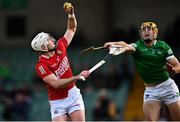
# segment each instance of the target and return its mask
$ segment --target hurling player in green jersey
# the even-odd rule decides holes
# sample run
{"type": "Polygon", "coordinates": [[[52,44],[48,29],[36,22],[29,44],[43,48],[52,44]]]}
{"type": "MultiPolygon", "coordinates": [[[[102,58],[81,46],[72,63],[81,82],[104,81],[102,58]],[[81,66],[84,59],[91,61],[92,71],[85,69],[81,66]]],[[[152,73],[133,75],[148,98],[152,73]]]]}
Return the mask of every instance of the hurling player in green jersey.
{"type": "Polygon", "coordinates": [[[171,117],[172,120],[180,120],[180,95],[179,90],[173,79],[170,78],[167,70],[167,66],[172,69],[175,73],[180,73],[180,64],[176,57],[174,56],[173,52],[169,46],[163,41],[161,40],[157,40],[158,30],[157,25],[153,22],[143,22],[140,28],[140,33],[141,39],[137,40],[135,43],[129,44],[123,41],[115,42],[108,42],[104,44],[104,47],[109,47],[112,45],[118,45],[122,46],[126,53],[127,52],[131,52],[134,59],[137,70],[142,78],[144,82],[146,88],[144,94],[144,101],[143,108],[145,120],[152,121],[150,120],[156,121],[158,120],[160,112],[161,107],[161,103],[165,103],[168,107],[171,117]]]}

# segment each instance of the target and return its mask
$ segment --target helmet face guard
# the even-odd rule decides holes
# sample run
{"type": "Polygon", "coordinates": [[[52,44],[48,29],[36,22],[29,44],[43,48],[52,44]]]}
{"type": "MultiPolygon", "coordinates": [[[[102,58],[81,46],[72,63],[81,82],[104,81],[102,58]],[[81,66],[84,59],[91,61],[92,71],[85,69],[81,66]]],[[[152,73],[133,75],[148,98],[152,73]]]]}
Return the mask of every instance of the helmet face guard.
{"type": "Polygon", "coordinates": [[[153,22],[146,22],[142,23],[140,30],[140,34],[142,39],[144,40],[143,34],[141,34],[147,30],[148,32],[148,30],[152,30],[153,32],[153,33],[149,35],[152,35],[151,38],[156,39],[158,34],[158,30],[157,25],[153,22]]]}
{"type": "Polygon", "coordinates": [[[45,52],[52,51],[55,49],[51,50],[48,50],[47,46],[49,43],[49,39],[50,39],[55,42],[55,39],[48,33],[40,32],[42,33],[37,34],[34,38],[31,43],[31,48],[32,46],[33,50],[41,52],[45,52]]]}

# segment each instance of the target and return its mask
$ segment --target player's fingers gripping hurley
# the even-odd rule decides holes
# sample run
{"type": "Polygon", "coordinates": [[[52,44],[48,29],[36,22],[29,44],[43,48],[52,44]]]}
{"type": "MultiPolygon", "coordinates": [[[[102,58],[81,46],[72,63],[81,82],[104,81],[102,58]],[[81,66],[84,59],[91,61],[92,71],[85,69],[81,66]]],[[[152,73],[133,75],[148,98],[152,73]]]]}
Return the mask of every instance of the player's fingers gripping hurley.
{"type": "Polygon", "coordinates": [[[88,77],[90,73],[89,74],[89,70],[84,70],[86,71],[82,71],[80,74],[80,76],[81,74],[80,79],[84,81],[86,80],[84,79],[88,77]]]}

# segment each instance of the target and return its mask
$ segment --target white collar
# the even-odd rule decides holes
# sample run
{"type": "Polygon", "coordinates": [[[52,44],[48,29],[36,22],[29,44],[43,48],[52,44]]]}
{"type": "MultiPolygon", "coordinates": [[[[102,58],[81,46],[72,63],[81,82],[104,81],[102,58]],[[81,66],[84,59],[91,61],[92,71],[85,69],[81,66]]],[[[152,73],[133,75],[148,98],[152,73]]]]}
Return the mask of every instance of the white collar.
{"type": "Polygon", "coordinates": [[[153,43],[153,45],[156,45],[157,41],[156,39],[153,43]]]}
{"type": "Polygon", "coordinates": [[[45,55],[40,55],[43,57],[47,59],[49,59],[49,57],[45,55]]]}

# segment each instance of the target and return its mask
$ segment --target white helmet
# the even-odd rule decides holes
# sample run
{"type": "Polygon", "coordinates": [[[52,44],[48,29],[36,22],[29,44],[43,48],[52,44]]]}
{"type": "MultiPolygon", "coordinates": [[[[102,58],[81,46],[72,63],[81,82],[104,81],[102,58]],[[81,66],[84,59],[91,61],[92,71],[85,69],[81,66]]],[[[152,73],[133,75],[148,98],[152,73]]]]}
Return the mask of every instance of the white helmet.
{"type": "Polygon", "coordinates": [[[48,43],[48,38],[50,38],[48,33],[40,32],[42,33],[37,34],[34,39],[33,39],[31,43],[31,47],[36,51],[40,51],[45,52],[49,50],[43,48],[42,47],[47,45],[48,43]]]}

